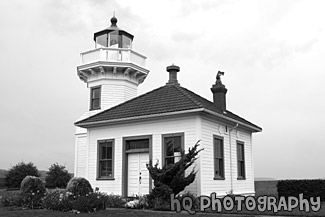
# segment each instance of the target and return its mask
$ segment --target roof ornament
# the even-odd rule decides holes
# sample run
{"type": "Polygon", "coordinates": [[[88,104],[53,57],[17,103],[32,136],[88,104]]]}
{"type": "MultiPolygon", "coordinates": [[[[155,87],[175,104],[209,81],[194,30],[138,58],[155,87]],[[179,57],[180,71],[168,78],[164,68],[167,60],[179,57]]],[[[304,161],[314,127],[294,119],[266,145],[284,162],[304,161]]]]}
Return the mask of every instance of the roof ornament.
{"type": "Polygon", "coordinates": [[[118,20],[117,19],[115,16],[115,10],[113,13],[113,16],[110,21],[111,21],[111,26],[112,26],[116,27],[117,25],[116,24],[118,20]]]}
{"type": "Polygon", "coordinates": [[[216,78],[216,85],[222,85],[222,83],[220,77],[222,74],[224,77],[224,72],[218,71],[216,78]]]}

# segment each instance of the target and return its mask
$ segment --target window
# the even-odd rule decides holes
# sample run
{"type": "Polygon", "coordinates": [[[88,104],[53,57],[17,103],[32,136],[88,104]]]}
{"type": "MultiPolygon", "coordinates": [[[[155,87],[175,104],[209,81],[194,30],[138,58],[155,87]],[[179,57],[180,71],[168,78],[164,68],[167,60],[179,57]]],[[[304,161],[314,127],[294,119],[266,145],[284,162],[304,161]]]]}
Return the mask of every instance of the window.
{"type": "Polygon", "coordinates": [[[217,179],[224,179],[224,151],[223,138],[215,136],[214,137],[214,178],[217,179]]]}
{"type": "Polygon", "coordinates": [[[244,147],[244,143],[240,142],[237,142],[237,163],[238,175],[238,179],[245,179],[245,164],[244,147]]]}
{"type": "Polygon", "coordinates": [[[91,88],[91,97],[90,101],[91,105],[90,106],[90,110],[93,110],[100,109],[100,105],[101,91],[101,87],[99,86],[97,87],[95,87],[91,88]]]}
{"type": "Polygon", "coordinates": [[[126,143],[126,151],[136,150],[143,149],[149,149],[149,139],[138,139],[134,140],[127,140],[126,143]]]}
{"type": "Polygon", "coordinates": [[[108,47],[108,35],[106,34],[102,34],[104,35],[100,35],[96,37],[96,48],[104,47],[108,47]]]}
{"type": "Polygon", "coordinates": [[[181,157],[181,153],[183,149],[184,134],[182,133],[179,133],[175,134],[163,135],[163,162],[165,165],[172,164],[173,164],[179,161],[181,157]]]}
{"type": "Polygon", "coordinates": [[[113,176],[114,166],[114,141],[112,140],[100,140],[102,141],[98,141],[98,178],[105,179],[111,179],[115,176],[113,176]]]}

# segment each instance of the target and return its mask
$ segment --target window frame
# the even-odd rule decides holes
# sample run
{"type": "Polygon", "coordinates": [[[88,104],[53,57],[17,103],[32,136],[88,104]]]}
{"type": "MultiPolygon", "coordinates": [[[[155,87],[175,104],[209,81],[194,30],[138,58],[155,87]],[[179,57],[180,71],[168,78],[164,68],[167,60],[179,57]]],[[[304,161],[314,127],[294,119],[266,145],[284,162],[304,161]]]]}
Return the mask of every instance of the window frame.
{"type": "Polygon", "coordinates": [[[90,92],[90,110],[97,110],[101,109],[101,88],[102,90],[101,86],[93,86],[95,87],[91,87],[90,92]],[[95,89],[99,89],[99,97],[97,98],[94,97],[93,99],[93,92],[95,89]],[[93,104],[93,101],[96,99],[100,100],[99,101],[99,106],[95,108],[93,104]]]}
{"type": "MultiPolygon", "coordinates": [[[[166,159],[166,152],[165,139],[167,138],[180,136],[181,138],[181,153],[184,152],[184,134],[183,132],[181,133],[177,133],[163,134],[162,137],[162,167],[164,166],[166,162],[165,157],[166,159]]],[[[175,160],[175,155],[174,158],[175,160]]]]}
{"type": "Polygon", "coordinates": [[[213,176],[214,180],[225,180],[225,166],[224,149],[224,138],[220,136],[214,135],[213,136],[213,159],[214,167],[213,165],[214,170],[214,174],[213,176]],[[217,176],[216,173],[216,162],[217,158],[216,153],[216,145],[215,140],[217,139],[222,141],[221,146],[222,153],[220,154],[222,155],[220,159],[219,157],[218,160],[222,160],[222,174],[221,176],[217,176]]]}
{"type": "MultiPolygon", "coordinates": [[[[97,180],[115,180],[114,175],[114,169],[115,163],[114,165],[115,157],[115,140],[113,139],[106,139],[102,140],[98,140],[97,143],[97,180]],[[112,176],[110,177],[105,176],[101,176],[100,171],[101,153],[101,148],[103,143],[112,143],[112,160],[111,158],[112,164],[112,176]]],[[[106,159],[104,160],[108,160],[110,159],[106,159]]]]}
{"type": "Polygon", "coordinates": [[[246,178],[246,171],[245,154],[245,143],[241,141],[236,141],[236,145],[237,161],[237,179],[240,180],[245,180],[246,178]],[[242,155],[242,159],[239,159],[239,148],[243,149],[241,151],[242,155]],[[243,164],[243,167],[241,167],[241,164],[243,164]],[[240,176],[240,173],[244,175],[240,176]],[[242,170],[244,171],[241,171],[242,170]]]}

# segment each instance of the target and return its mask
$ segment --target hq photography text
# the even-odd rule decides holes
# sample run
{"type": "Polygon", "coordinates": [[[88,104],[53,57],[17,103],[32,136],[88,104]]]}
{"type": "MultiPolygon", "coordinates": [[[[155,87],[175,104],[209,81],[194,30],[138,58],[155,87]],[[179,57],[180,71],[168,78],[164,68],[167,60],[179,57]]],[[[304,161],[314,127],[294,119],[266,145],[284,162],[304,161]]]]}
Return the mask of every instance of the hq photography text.
{"type": "MultiPolygon", "coordinates": [[[[276,213],[280,211],[287,211],[292,212],[293,209],[297,208],[301,211],[307,212],[308,213],[312,211],[315,212],[319,211],[321,208],[321,204],[320,197],[315,198],[311,197],[309,200],[304,198],[302,192],[298,198],[290,196],[286,199],[285,197],[264,196],[260,196],[256,198],[251,196],[243,197],[245,196],[226,196],[223,198],[217,198],[216,193],[213,193],[209,196],[199,196],[199,207],[198,211],[203,212],[209,210],[218,212],[225,211],[237,211],[239,212],[245,209],[249,211],[257,210],[262,213],[262,212],[269,211],[276,213]]],[[[171,194],[171,200],[170,207],[172,211],[180,212],[184,210],[191,214],[196,214],[194,207],[195,202],[192,197],[186,196],[181,199],[175,198],[175,194],[171,194]]]]}

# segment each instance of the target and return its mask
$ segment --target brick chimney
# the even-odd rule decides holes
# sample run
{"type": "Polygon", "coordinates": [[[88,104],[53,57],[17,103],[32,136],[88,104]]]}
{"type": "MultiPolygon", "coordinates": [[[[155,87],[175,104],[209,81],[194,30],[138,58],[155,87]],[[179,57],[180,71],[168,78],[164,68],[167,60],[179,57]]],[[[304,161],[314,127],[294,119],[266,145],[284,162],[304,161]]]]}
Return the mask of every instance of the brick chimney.
{"type": "Polygon", "coordinates": [[[216,83],[212,86],[211,90],[213,94],[213,100],[215,107],[219,109],[221,111],[226,111],[226,98],[227,88],[226,90],[225,85],[222,84],[220,77],[220,75],[224,75],[224,72],[218,71],[218,73],[216,77],[216,83]]]}
{"type": "Polygon", "coordinates": [[[168,73],[169,71],[169,81],[165,84],[170,85],[174,84],[179,85],[177,78],[177,74],[180,70],[180,67],[173,64],[170,67],[169,65],[166,69],[168,73]]]}

